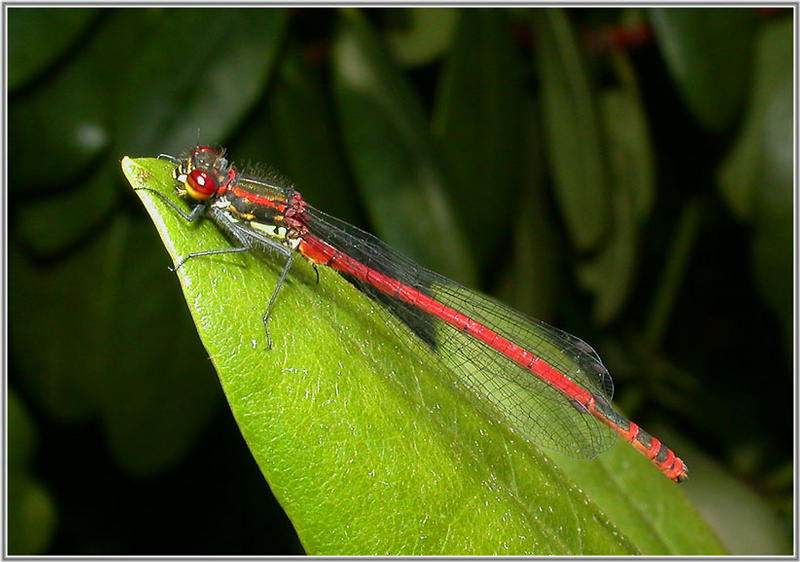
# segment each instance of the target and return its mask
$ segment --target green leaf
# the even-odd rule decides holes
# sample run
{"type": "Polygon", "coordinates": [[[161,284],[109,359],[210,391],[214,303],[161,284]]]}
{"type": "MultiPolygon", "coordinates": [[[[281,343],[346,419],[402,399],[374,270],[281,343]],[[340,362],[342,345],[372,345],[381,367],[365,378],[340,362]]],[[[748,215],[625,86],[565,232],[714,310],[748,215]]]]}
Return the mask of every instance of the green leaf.
{"type": "MultiPolygon", "coordinates": [[[[579,267],[578,276],[582,287],[590,290],[594,295],[593,317],[596,323],[603,325],[611,321],[620,311],[631,288],[634,276],[636,240],[636,227],[630,182],[623,176],[615,176],[613,188],[613,230],[598,253],[579,267]]],[[[611,118],[618,118],[630,115],[628,101],[621,92],[607,91],[601,98],[604,113],[611,118]]],[[[627,149],[618,142],[614,147],[618,152],[627,149]]],[[[624,172],[629,170],[624,164],[614,170],[624,172]]],[[[619,127],[624,127],[624,123],[618,123],[619,127]]]]}
{"type": "MultiPolygon", "coordinates": [[[[186,300],[239,427],[275,496],[289,515],[308,554],[563,554],[704,553],[721,552],[718,544],[674,483],[667,480],[642,456],[623,443],[597,461],[577,463],[554,454],[550,459],[478,409],[439,374],[441,366],[409,352],[397,334],[408,329],[375,309],[377,305],[328,268],[319,267],[319,284],[311,267],[298,258],[273,310],[269,325],[275,347],[267,349],[261,316],[273,292],[281,263],[266,255],[236,253],[190,259],[177,271],[186,300]]],[[[161,199],[142,189],[137,192],[150,213],[173,260],[192,252],[230,247],[224,235],[207,219],[190,225],[161,199]]],[[[125,160],[121,164],[133,187],[148,187],[184,206],[174,195],[171,163],[147,159],[125,160]]]]}
{"type": "Polygon", "coordinates": [[[511,222],[514,228],[509,255],[510,259],[504,271],[496,294],[505,302],[524,312],[542,320],[549,321],[555,308],[559,289],[563,286],[562,279],[563,269],[559,261],[563,254],[559,253],[558,236],[559,228],[554,217],[549,214],[544,181],[544,160],[538,107],[534,101],[529,99],[523,106],[524,154],[522,188],[511,222]]]}
{"type": "Polygon", "coordinates": [[[12,91],[34,78],[56,60],[75,40],[87,27],[92,20],[99,12],[95,9],[83,9],[16,7],[11,7],[7,10],[8,24],[8,64],[7,87],[12,91]]]}
{"type": "Polygon", "coordinates": [[[126,149],[152,153],[159,151],[178,151],[197,139],[198,133],[205,139],[220,139],[228,135],[255,103],[265,89],[283,39],[288,13],[283,9],[177,9],[163,11],[148,31],[147,41],[138,47],[137,56],[127,58],[123,80],[119,81],[119,104],[122,110],[117,113],[120,138],[126,138],[126,149]]]}
{"type": "Polygon", "coordinates": [[[336,132],[331,101],[323,94],[325,87],[323,80],[304,57],[297,44],[290,44],[275,77],[275,81],[269,91],[269,114],[265,128],[259,128],[262,136],[273,137],[278,147],[279,157],[275,165],[303,187],[303,194],[317,206],[336,213],[340,218],[352,220],[356,215],[352,202],[342,195],[353,192],[353,187],[348,184],[343,155],[336,132]]]}
{"type": "Polygon", "coordinates": [[[9,307],[9,320],[15,327],[10,349],[20,382],[41,408],[59,422],[76,422],[100,415],[110,449],[121,468],[137,475],[154,474],[180,459],[206,425],[219,398],[212,378],[198,376],[211,370],[196,341],[189,320],[177,310],[182,306],[175,284],[165,273],[165,265],[151,229],[144,223],[134,224],[123,212],[107,224],[107,228],[64,259],[45,267],[35,267],[15,243],[9,246],[9,287],[15,296],[9,307]],[[173,352],[176,347],[188,350],[188,357],[179,357],[173,352]],[[187,404],[176,410],[176,396],[187,404]],[[139,297],[144,286],[150,291],[147,298],[139,297]],[[87,272],[92,272],[91,281],[87,281],[87,272]]]}
{"type": "MultiPolygon", "coordinates": [[[[10,185],[17,193],[28,192],[32,189],[53,190],[78,177],[110,144],[111,130],[111,110],[114,99],[113,93],[118,77],[113,71],[120,60],[134,57],[136,24],[141,23],[143,10],[126,10],[131,17],[125,19],[122,12],[115,13],[103,21],[80,49],[62,65],[56,67],[46,81],[28,95],[20,95],[8,109],[9,157],[15,162],[9,171],[10,185]],[[48,154],[47,165],[43,164],[43,154],[48,154]],[[37,147],[33,151],[22,147],[37,147]]],[[[48,21],[47,10],[34,10],[29,15],[43,23],[48,21]]]]}
{"type": "Polygon", "coordinates": [[[455,29],[459,11],[451,8],[409,8],[387,12],[388,16],[398,16],[404,20],[405,25],[401,28],[391,27],[386,33],[386,42],[398,63],[404,66],[419,66],[430,63],[445,53],[450,45],[455,29]]]}
{"type": "Polygon", "coordinates": [[[520,118],[523,108],[522,64],[518,59],[504,12],[497,10],[460,10],[453,48],[447,58],[438,90],[432,127],[450,179],[453,203],[464,223],[475,225],[468,230],[471,249],[482,264],[507,236],[509,207],[506,202],[514,201],[522,179],[523,122],[520,118]]]}
{"type": "Polygon", "coordinates": [[[7,427],[8,431],[8,525],[7,530],[8,552],[13,555],[30,555],[43,553],[52,539],[57,520],[55,507],[50,493],[30,472],[30,465],[36,442],[36,434],[33,420],[16,392],[11,389],[8,393],[7,427]]]}
{"type": "Polygon", "coordinates": [[[84,239],[92,228],[97,228],[119,203],[119,192],[115,190],[116,170],[109,163],[101,167],[72,189],[29,201],[20,202],[14,235],[38,256],[57,255],[84,239]]]}
{"type": "Polygon", "coordinates": [[[99,256],[96,244],[91,244],[72,259],[44,271],[34,267],[16,244],[10,243],[9,248],[9,293],[15,296],[8,308],[9,324],[15,327],[13,337],[9,338],[9,354],[19,370],[21,385],[48,414],[60,421],[75,421],[87,418],[94,409],[90,384],[81,376],[84,371],[91,370],[92,362],[75,367],[75,341],[81,341],[87,350],[93,347],[85,338],[97,335],[98,320],[102,313],[97,306],[88,304],[88,290],[82,282],[83,275],[99,256]],[[42,334],[50,334],[46,345],[42,345],[42,334]],[[68,335],[62,328],[69,325],[68,335]],[[76,292],[75,287],[87,289],[76,292]],[[87,301],[82,300],[79,296],[87,297],[87,301]]]}
{"type": "Polygon", "coordinates": [[[756,27],[755,11],[751,8],[720,9],[716,8],[659,8],[648,11],[657,41],[672,76],[690,109],[703,126],[713,132],[720,132],[734,123],[740,114],[746,98],[750,74],[754,34],[756,27]]]}
{"type": "Polygon", "coordinates": [[[12,555],[25,555],[44,554],[54,534],[57,521],[56,507],[50,494],[38,481],[16,474],[10,476],[8,502],[8,553],[12,555]]]}
{"type": "Polygon", "coordinates": [[[670,246],[666,253],[662,270],[658,276],[658,284],[653,295],[644,333],[645,348],[654,349],[659,347],[670,323],[671,317],[681,293],[681,288],[702,223],[705,204],[701,197],[696,196],[685,203],[671,238],[670,246]]]}
{"type": "Polygon", "coordinates": [[[595,296],[593,315],[598,324],[608,324],[620,313],[635,280],[639,231],[650,214],[655,192],[655,171],[646,115],[629,59],[624,54],[616,54],[613,59],[622,87],[603,92],[600,97],[600,105],[605,127],[606,144],[611,170],[612,231],[597,254],[579,267],[579,278],[582,286],[592,291],[595,296]]]}
{"type": "Polygon", "coordinates": [[[791,300],[792,284],[792,245],[793,215],[792,211],[793,163],[792,125],[793,113],[792,75],[793,63],[793,26],[790,17],[765,24],[757,36],[751,103],[737,141],[717,173],[720,194],[732,212],[740,219],[751,223],[753,228],[752,255],[754,277],[762,298],[782,321],[785,336],[787,357],[791,354],[792,320],[791,300]]]}
{"type": "Polygon", "coordinates": [[[158,246],[149,224],[121,220],[115,222],[109,236],[104,273],[104,289],[94,291],[96,302],[108,314],[96,328],[101,332],[95,349],[101,349],[97,369],[86,376],[94,390],[111,452],[121,468],[139,477],[154,474],[180,461],[206,427],[219,405],[218,386],[210,375],[214,372],[196,339],[189,320],[182,312],[182,304],[176,285],[166,270],[163,253],[155,250],[158,246]],[[147,298],[129,298],[141,293],[143,287],[148,289],[147,298]],[[175,354],[174,349],[186,350],[186,356],[175,354]]]}
{"type": "Polygon", "coordinates": [[[425,265],[467,284],[475,279],[475,270],[463,235],[447,201],[442,173],[434,156],[434,151],[420,103],[403,74],[390,59],[385,50],[358,10],[342,11],[333,45],[333,60],[334,94],[339,112],[344,144],[354,176],[375,229],[391,245],[425,265]],[[422,212],[426,220],[419,220],[422,212]]]}
{"type": "Polygon", "coordinates": [[[31,461],[36,443],[36,433],[33,422],[16,391],[10,390],[8,396],[7,420],[8,424],[8,465],[10,470],[25,470],[31,461]]]}
{"type": "Polygon", "coordinates": [[[712,457],[683,440],[676,439],[682,450],[688,450],[692,456],[696,485],[687,489],[687,495],[713,527],[715,531],[731,553],[738,556],[792,556],[792,546],[787,537],[782,521],[776,516],[774,506],[750,486],[735,478],[725,469],[714,461],[712,457]]]}
{"type": "Polygon", "coordinates": [[[542,111],[547,153],[552,169],[556,196],[573,244],[578,250],[584,251],[594,249],[610,227],[611,213],[609,202],[608,168],[605,161],[601,122],[597,110],[595,97],[574,36],[564,12],[559,9],[533,10],[538,72],[541,85],[542,111]]]}

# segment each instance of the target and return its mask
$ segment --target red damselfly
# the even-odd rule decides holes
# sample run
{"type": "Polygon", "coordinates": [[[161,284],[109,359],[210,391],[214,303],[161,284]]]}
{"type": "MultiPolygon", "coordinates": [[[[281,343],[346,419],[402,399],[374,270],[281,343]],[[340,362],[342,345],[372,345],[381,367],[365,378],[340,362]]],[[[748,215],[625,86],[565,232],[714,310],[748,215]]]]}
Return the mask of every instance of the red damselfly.
{"type": "Polygon", "coordinates": [[[177,194],[193,206],[188,213],[157,191],[152,191],[189,222],[207,215],[239,245],[232,247],[189,254],[178,261],[175,270],[191,258],[259,249],[276,252],[286,260],[263,317],[268,343],[271,348],[268,319],[296,252],[315,266],[327,265],[340,273],[418,334],[410,344],[433,353],[477,403],[494,417],[498,417],[528,440],[578,459],[591,459],[614,444],[614,431],[648,458],[669,478],[679,482],[687,478],[688,468],[668,447],[614,410],[609,403],[614,390],[611,377],[594,349],[578,338],[470,290],[420,266],[370,234],[311,207],[295,189],[276,180],[241,173],[226,160],[224,151],[200,145],[181,158],[160,154],[173,163],[177,194]]]}

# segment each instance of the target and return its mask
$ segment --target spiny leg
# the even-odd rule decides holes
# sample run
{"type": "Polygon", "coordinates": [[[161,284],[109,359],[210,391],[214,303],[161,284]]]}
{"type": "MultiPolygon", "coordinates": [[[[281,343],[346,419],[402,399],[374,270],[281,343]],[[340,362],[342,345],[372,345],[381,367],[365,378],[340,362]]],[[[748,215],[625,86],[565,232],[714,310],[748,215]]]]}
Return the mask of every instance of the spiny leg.
{"type": "Polygon", "coordinates": [[[206,202],[199,203],[195,205],[190,213],[185,212],[172,201],[162,193],[154,189],[147,187],[135,187],[134,191],[147,191],[152,193],[168,205],[183,218],[189,222],[193,222],[199,218],[204,212],[207,206],[206,202]]]}
{"type": "Polygon", "coordinates": [[[211,250],[191,253],[185,256],[179,258],[178,263],[173,267],[169,268],[172,272],[176,271],[186,263],[190,259],[202,256],[247,252],[253,247],[246,245],[240,247],[211,250]]]}
{"type": "Polygon", "coordinates": [[[282,254],[287,258],[278,280],[263,317],[263,321],[266,333],[268,345],[268,349],[272,349],[272,342],[268,322],[270,314],[277,297],[279,291],[285,280],[287,274],[293,262],[293,256],[291,252],[288,248],[282,248],[280,252],[282,254]]]}

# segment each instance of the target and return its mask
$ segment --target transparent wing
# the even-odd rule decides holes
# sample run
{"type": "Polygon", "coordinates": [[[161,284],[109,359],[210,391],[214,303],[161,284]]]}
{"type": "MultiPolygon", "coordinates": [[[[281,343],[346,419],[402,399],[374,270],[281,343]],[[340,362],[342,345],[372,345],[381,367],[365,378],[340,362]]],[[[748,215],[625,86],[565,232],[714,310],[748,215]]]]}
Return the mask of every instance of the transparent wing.
{"type": "MultiPolygon", "coordinates": [[[[365,282],[349,278],[364,292],[383,305],[385,309],[408,325],[420,337],[410,337],[407,331],[401,331],[405,342],[416,351],[433,354],[446,368],[445,377],[492,417],[499,418],[528,440],[578,459],[593,458],[614,444],[615,434],[593,416],[580,412],[559,392],[493,348],[411,305],[387,295],[365,282]]],[[[309,232],[368,267],[393,278],[468,316],[544,360],[567,378],[588,391],[611,399],[613,392],[611,377],[596,352],[582,340],[479,294],[420,266],[368,233],[310,207],[307,211],[309,232]]]]}

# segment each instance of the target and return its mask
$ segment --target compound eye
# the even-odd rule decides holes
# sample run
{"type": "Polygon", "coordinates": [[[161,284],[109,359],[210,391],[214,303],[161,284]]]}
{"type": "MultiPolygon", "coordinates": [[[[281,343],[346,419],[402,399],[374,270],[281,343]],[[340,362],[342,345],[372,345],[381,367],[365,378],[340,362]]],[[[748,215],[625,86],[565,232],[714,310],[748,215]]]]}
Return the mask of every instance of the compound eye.
{"type": "Polygon", "coordinates": [[[193,199],[201,201],[205,200],[214,195],[217,189],[217,184],[212,175],[201,169],[195,169],[190,172],[187,177],[185,183],[186,190],[193,199]]]}
{"type": "Polygon", "coordinates": [[[198,146],[190,151],[190,157],[195,167],[214,167],[219,157],[218,152],[213,148],[206,146],[198,146]]]}

